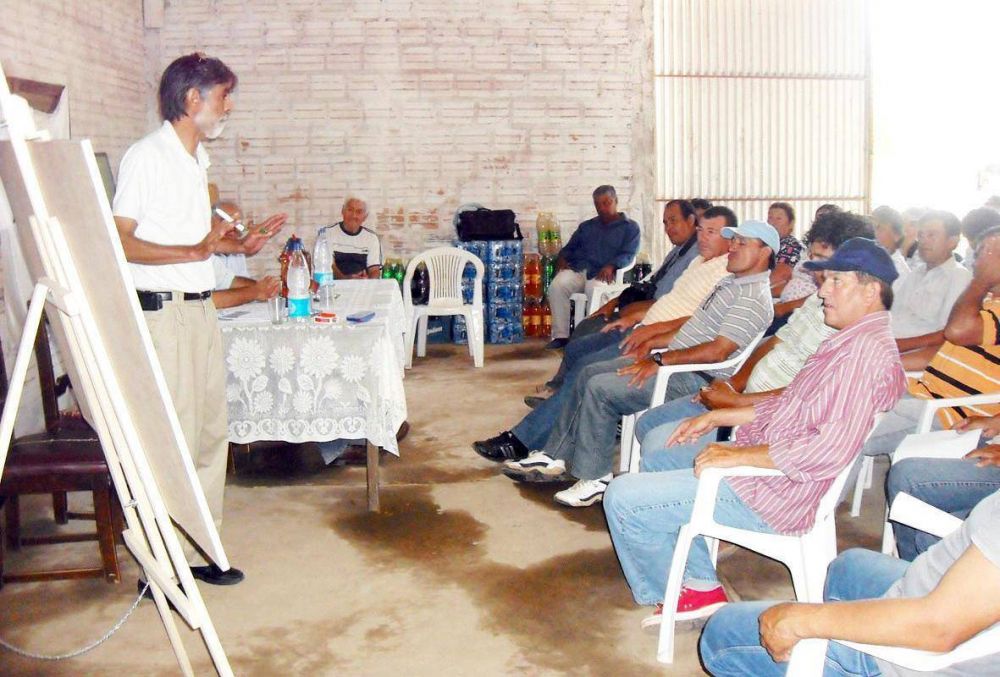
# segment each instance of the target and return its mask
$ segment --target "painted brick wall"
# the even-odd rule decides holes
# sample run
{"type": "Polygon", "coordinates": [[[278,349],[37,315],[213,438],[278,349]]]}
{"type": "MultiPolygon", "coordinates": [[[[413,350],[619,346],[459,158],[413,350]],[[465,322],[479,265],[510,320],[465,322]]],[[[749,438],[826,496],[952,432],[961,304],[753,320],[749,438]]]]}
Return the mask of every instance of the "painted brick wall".
{"type": "Polygon", "coordinates": [[[68,89],[71,134],[75,138],[91,138],[96,151],[107,151],[116,170],[121,156],[130,144],[145,131],[149,86],[144,80],[145,66],[142,19],[142,3],[138,0],[3,0],[0,10],[0,61],[8,75],[66,85],[68,89]]]}
{"type": "MultiPolygon", "coordinates": [[[[146,40],[153,73],[181,54],[198,49],[222,58],[240,77],[235,110],[224,136],[208,146],[213,158],[212,176],[226,196],[235,196],[246,210],[262,213],[279,210],[289,212],[291,227],[311,246],[317,226],[337,220],[344,195],[359,194],[370,202],[369,224],[379,231],[387,254],[408,256],[424,248],[428,236],[452,236],[451,218],[457,206],[474,201],[490,207],[515,209],[523,228],[533,230],[538,210],[554,211],[567,238],[580,220],[594,215],[589,192],[603,182],[618,187],[622,208],[646,226],[658,222],[652,198],[652,113],[649,8],[644,0],[464,0],[355,0],[170,0],[163,28],[146,40]]],[[[273,267],[277,241],[251,263],[257,274],[273,267]]]]}

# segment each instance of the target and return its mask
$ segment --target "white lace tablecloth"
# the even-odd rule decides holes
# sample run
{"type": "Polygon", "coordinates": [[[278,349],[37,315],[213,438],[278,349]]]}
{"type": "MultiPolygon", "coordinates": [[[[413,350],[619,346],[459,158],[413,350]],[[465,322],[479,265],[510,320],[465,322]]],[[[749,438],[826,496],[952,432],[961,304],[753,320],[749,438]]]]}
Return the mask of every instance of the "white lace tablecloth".
{"type": "MultiPolygon", "coordinates": [[[[355,325],[341,321],[335,324],[295,323],[272,324],[267,318],[267,304],[252,304],[220,313],[226,365],[230,441],[238,443],[266,440],[295,442],[326,441],[337,439],[367,440],[398,455],[396,432],[407,416],[401,357],[401,326],[384,284],[381,291],[370,284],[368,289],[348,289],[338,301],[337,315],[342,318],[350,312],[376,310],[376,317],[369,322],[355,325]],[[380,299],[386,304],[380,309],[377,305],[380,299]]],[[[387,280],[398,296],[398,285],[387,280]]],[[[401,300],[397,312],[403,314],[401,300]]]]}

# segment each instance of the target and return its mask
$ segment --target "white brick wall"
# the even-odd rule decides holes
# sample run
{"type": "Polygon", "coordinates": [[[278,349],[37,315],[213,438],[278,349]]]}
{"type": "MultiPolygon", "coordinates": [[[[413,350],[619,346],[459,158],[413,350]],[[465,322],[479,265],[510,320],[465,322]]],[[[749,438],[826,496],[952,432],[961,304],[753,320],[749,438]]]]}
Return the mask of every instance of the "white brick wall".
{"type": "MultiPolygon", "coordinates": [[[[387,254],[408,256],[420,250],[428,233],[451,234],[451,216],[458,205],[469,202],[516,210],[523,228],[532,230],[538,210],[555,211],[567,238],[580,219],[593,215],[589,192],[601,182],[617,186],[623,209],[646,226],[659,224],[652,201],[652,105],[642,99],[651,96],[650,9],[644,0],[516,0],[382,0],[214,0],[170,0],[163,29],[147,37],[148,73],[157,73],[177,55],[199,49],[223,59],[241,77],[232,119],[222,138],[212,143],[213,177],[225,195],[236,196],[245,209],[261,214],[281,210],[291,214],[286,235],[294,230],[311,245],[317,225],[338,219],[341,201],[347,192],[366,196],[371,208],[370,224],[380,231],[387,254]]],[[[257,273],[274,268],[277,241],[252,263],[257,273]]],[[[146,105],[156,104],[150,87],[146,105]]]]}
{"type": "Polygon", "coordinates": [[[149,86],[144,80],[142,4],[139,0],[4,0],[0,6],[0,61],[8,75],[65,85],[69,93],[70,130],[73,138],[91,138],[96,151],[107,151],[116,170],[121,156],[130,144],[144,132],[149,86]]]}

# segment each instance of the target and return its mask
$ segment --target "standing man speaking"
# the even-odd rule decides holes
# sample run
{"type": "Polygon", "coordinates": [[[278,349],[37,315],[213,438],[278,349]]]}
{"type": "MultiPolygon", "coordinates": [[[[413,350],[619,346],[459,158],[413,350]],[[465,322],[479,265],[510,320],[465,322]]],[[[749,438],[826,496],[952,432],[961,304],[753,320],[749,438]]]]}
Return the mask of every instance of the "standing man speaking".
{"type": "MultiPolygon", "coordinates": [[[[231,95],[238,77],[219,60],[195,52],[177,59],[164,70],[157,93],[163,126],[132,145],[122,159],[113,209],[114,217],[152,340],[195,468],[216,526],[221,527],[228,443],[224,359],[216,311],[211,295],[216,282],[211,257],[215,253],[256,254],[281,227],[287,217],[283,214],[272,216],[241,241],[223,237],[233,226],[223,221],[212,227],[207,172],[210,163],[202,141],[220,136],[232,108],[231,95]]],[[[241,582],[244,574],[234,567],[224,571],[204,558],[190,543],[184,543],[193,576],[210,584],[229,585],[241,582]]]]}

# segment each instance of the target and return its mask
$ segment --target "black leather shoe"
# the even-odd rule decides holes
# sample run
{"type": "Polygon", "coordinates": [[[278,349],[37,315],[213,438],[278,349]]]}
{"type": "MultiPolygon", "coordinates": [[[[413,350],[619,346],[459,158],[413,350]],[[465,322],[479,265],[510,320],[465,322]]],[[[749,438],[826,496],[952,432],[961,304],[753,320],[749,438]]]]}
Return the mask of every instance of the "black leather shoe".
{"type": "Polygon", "coordinates": [[[224,571],[214,564],[203,566],[192,566],[190,569],[194,578],[213,585],[234,585],[242,581],[245,577],[243,572],[235,568],[231,568],[224,571]]]}
{"type": "Polygon", "coordinates": [[[547,345],[546,343],[545,349],[554,350],[564,348],[568,342],[568,339],[564,338],[556,338],[551,340],[547,345]]]}
{"type": "Polygon", "coordinates": [[[524,402],[529,408],[534,409],[542,403],[547,399],[542,397],[529,395],[524,397],[524,402]]]}
{"type": "Polygon", "coordinates": [[[529,450],[508,430],[499,435],[487,440],[473,442],[473,449],[481,456],[491,461],[498,462],[509,460],[520,460],[527,457],[529,450]]]}

